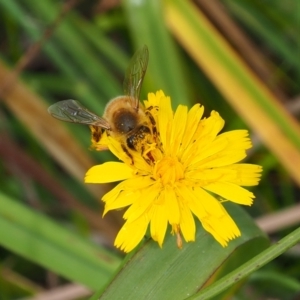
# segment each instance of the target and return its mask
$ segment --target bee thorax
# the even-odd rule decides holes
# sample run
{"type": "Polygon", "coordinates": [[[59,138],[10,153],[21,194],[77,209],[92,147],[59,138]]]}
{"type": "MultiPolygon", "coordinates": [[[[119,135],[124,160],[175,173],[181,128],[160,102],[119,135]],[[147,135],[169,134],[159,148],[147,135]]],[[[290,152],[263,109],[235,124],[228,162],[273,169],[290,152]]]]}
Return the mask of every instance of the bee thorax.
{"type": "Polygon", "coordinates": [[[126,110],[120,110],[115,114],[114,119],[114,125],[116,129],[116,131],[122,134],[124,134],[128,133],[134,129],[135,129],[138,123],[138,121],[137,116],[130,111],[126,110]]]}

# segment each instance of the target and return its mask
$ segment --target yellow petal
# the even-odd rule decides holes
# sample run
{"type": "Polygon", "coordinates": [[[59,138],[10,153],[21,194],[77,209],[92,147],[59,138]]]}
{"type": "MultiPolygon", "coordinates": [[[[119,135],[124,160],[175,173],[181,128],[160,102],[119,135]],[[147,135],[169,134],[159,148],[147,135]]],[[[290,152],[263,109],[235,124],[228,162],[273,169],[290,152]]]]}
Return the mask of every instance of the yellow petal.
{"type": "Polygon", "coordinates": [[[224,213],[219,217],[217,218],[213,215],[206,218],[200,220],[205,230],[212,234],[215,239],[224,247],[227,246],[228,242],[229,241],[238,237],[241,235],[240,231],[237,226],[233,220],[229,215],[223,207],[223,209],[224,213]]]}
{"type": "Polygon", "coordinates": [[[143,196],[138,198],[128,209],[125,213],[123,217],[129,221],[132,222],[136,219],[141,217],[150,207],[155,201],[159,194],[159,190],[156,186],[152,186],[149,188],[143,189],[141,192],[143,196]]]}
{"type": "Polygon", "coordinates": [[[145,100],[144,103],[146,108],[150,107],[151,106],[159,106],[161,98],[165,97],[165,96],[162,90],[160,90],[155,93],[148,93],[148,100],[145,100]]]}
{"type": "Polygon", "coordinates": [[[204,107],[199,105],[200,104],[195,104],[189,111],[187,117],[186,125],[184,135],[182,141],[182,150],[185,151],[186,149],[191,143],[193,141],[194,135],[196,131],[199,126],[199,123],[204,111],[204,107]]]}
{"type": "Polygon", "coordinates": [[[195,134],[197,134],[197,143],[202,146],[205,145],[209,144],[213,141],[224,126],[225,122],[221,117],[216,111],[212,111],[210,117],[209,117],[200,121],[201,124],[200,128],[203,128],[195,134]]]}
{"type": "Polygon", "coordinates": [[[149,187],[156,183],[150,176],[135,176],[131,178],[130,178],[125,181],[124,181],[119,184],[123,190],[132,190],[134,191],[139,189],[143,189],[147,187],[149,187]]]}
{"type": "Polygon", "coordinates": [[[104,215],[109,211],[115,209],[119,209],[128,206],[132,204],[139,199],[142,195],[140,191],[138,190],[136,191],[121,191],[120,194],[116,198],[106,202],[105,209],[103,215],[104,215]]]}
{"type": "Polygon", "coordinates": [[[258,184],[261,176],[262,168],[261,166],[252,164],[236,164],[229,166],[226,168],[227,172],[226,175],[224,174],[221,180],[242,186],[253,186],[258,184]]]}
{"type": "Polygon", "coordinates": [[[215,168],[227,166],[238,162],[245,158],[247,156],[245,151],[243,150],[235,150],[237,151],[233,151],[227,152],[223,151],[214,155],[208,157],[190,166],[190,168],[196,169],[215,168]]]}
{"type": "Polygon", "coordinates": [[[213,157],[217,155],[218,156],[222,151],[228,147],[228,142],[224,140],[214,140],[214,141],[205,145],[200,145],[200,143],[196,143],[194,146],[194,149],[192,149],[193,154],[193,158],[191,159],[189,164],[191,165],[204,160],[204,159],[213,157]]]}
{"type": "Polygon", "coordinates": [[[221,217],[224,213],[224,211],[223,207],[218,200],[203,189],[198,187],[193,188],[194,196],[201,205],[205,211],[206,215],[213,216],[217,218],[221,217]]]}
{"type": "Polygon", "coordinates": [[[187,171],[185,177],[186,179],[193,180],[197,180],[201,186],[206,185],[212,182],[223,180],[223,178],[230,178],[231,180],[235,179],[237,175],[237,171],[229,169],[230,168],[221,168],[201,169],[196,169],[192,168],[192,169],[187,171]]]}
{"type": "Polygon", "coordinates": [[[133,176],[133,170],[127,165],[123,163],[117,162],[107,162],[100,165],[98,165],[94,166],[87,171],[85,178],[85,182],[88,183],[106,183],[118,181],[123,180],[129,178],[133,176]]]}
{"type": "Polygon", "coordinates": [[[120,142],[109,136],[108,139],[109,139],[109,143],[108,146],[110,151],[120,160],[127,164],[127,165],[131,165],[132,161],[132,160],[128,155],[126,152],[124,152],[122,145],[120,142]]]}
{"type": "MultiPolygon", "coordinates": [[[[184,153],[182,155],[182,160],[186,166],[194,163],[202,159],[202,155],[203,149],[211,149],[210,145],[215,139],[217,135],[224,125],[224,120],[220,117],[218,113],[213,112],[209,118],[201,120],[202,121],[198,120],[198,126],[196,131],[192,137],[192,139],[189,143],[185,149],[184,153]]],[[[211,156],[212,154],[204,156],[211,156]]]]}
{"type": "Polygon", "coordinates": [[[150,188],[156,182],[149,177],[145,176],[140,177],[134,177],[126,180],[120,183],[114,188],[109,192],[103,196],[102,200],[106,203],[105,208],[103,215],[105,215],[109,210],[116,209],[124,207],[134,203],[140,199],[141,199],[145,196],[141,191],[146,188],[150,188]]]}
{"type": "Polygon", "coordinates": [[[203,188],[220,196],[226,199],[239,204],[248,205],[252,205],[254,196],[253,193],[237,185],[231,183],[223,182],[215,182],[203,187],[203,188]]]}
{"type": "Polygon", "coordinates": [[[177,184],[176,189],[176,193],[181,197],[183,202],[185,203],[183,204],[189,207],[189,208],[193,213],[195,215],[200,219],[205,217],[206,215],[207,217],[207,213],[202,204],[201,201],[196,195],[193,188],[189,186],[187,182],[182,181],[182,182],[177,184]]]}
{"type": "Polygon", "coordinates": [[[162,192],[162,194],[165,199],[165,212],[168,217],[169,222],[171,225],[175,224],[179,224],[180,220],[180,213],[178,201],[177,196],[174,190],[174,189],[169,186],[166,186],[164,192],[162,192]]]}
{"type": "Polygon", "coordinates": [[[181,231],[186,242],[193,241],[195,240],[195,234],[196,230],[194,218],[188,206],[184,204],[180,206],[180,211],[181,215],[180,226],[181,231]]]}
{"type": "Polygon", "coordinates": [[[118,185],[117,185],[103,196],[102,201],[106,202],[110,202],[115,200],[118,196],[119,194],[122,190],[122,189],[119,183],[118,185]]]}
{"type": "Polygon", "coordinates": [[[247,130],[234,130],[226,132],[225,132],[219,135],[216,139],[217,140],[222,140],[227,141],[228,147],[228,149],[234,150],[238,150],[242,149],[244,150],[248,149],[252,147],[251,141],[248,136],[249,136],[249,134],[247,130]]]}
{"type": "MultiPolygon", "coordinates": [[[[139,175],[143,176],[147,175],[152,172],[150,171],[152,170],[150,165],[147,163],[142,155],[136,151],[132,151],[131,153],[134,163],[134,168],[139,171],[139,175]]],[[[128,166],[129,165],[133,162],[132,161],[130,157],[130,161],[129,163],[127,162],[128,166]]],[[[125,160],[124,162],[126,162],[125,160]]]]}
{"type": "Polygon", "coordinates": [[[223,133],[215,137],[211,142],[205,137],[203,137],[203,142],[199,143],[203,146],[198,149],[199,153],[195,153],[195,156],[197,156],[198,160],[222,151],[223,150],[227,152],[232,151],[249,149],[252,145],[250,140],[248,136],[248,130],[235,130],[223,133]],[[207,156],[206,152],[209,152],[207,156]]]}
{"type": "Polygon", "coordinates": [[[145,214],[140,217],[133,222],[125,222],[125,223],[119,232],[114,243],[115,246],[126,252],[129,252],[136,247],[143,238],[144,237],[149,223],[149,219],[147,215],[145,214]]]}
{"type": "Polygon", "coordinates": [[[173,113],[170,100],[170,97],[165,97],[161,99],[159,112],[158,115],[158,123],[160,135],[161,141],[164,147],[164,149],[168,149],[169,148],[170,140],[170,131],[173,118],[173,113]]]}
{"type": "Polygon", "coordinates": [[[180,148],[186,127],[187,113],[187,107],[185,106],[179,105],[175,113],[173,122],[172,123],[171,135],[170,146],[170,154],[175,156],[175,155],[179,153],[180,148]]]}
{"type": "Polygon", "coordinates": [[[194,168],[207,168],[218,167],[235,163],[239,161],[244,158],[246,154],[245,150],[249,149],[252,145],[250,140],[248,137],[248,130],[235,130],[233,131],[227,132],[219,135],[213,140],[207,136],[202,136],[200,140],[195,145],[193,151],[193,159],[190,160],[189,164],[194,166],[194,168]]]}
{"type": "Polygon", "coordinates": [[[250,186],[257,185],[260,179],[261,175],[262,167],[257,165],[247,164],[234,164],[229,166],[206,169],[196,169],[193,167],[187,171],[185,176],[187,179],[200,181],[198,182],[203,186],[217,181],[228,182],[242,186],[250,186]]]}
{"type": "Polygon", "coordinates": [[[139,195],[139,190],[144,188],[149,187],[155,183],[156,182],[147,176],[136,177],[138,176],[127,179],[116,186],[110,191],[103,196],[102,201],[103,201],[110,207],[114,201],[116,201],[118,197],[121,192],[124,192],[123,196],[132,193],[139,195]]]}
{"type": "Polygon", "coordinates": [[[152,207],[151,221],[150,226],[151,237],[152,235],[153,240],[157,241],[160,247],[162,247],[167,227],[168,221],[167,217],[166,208],[164,205],[156,204],[152,207]]]}

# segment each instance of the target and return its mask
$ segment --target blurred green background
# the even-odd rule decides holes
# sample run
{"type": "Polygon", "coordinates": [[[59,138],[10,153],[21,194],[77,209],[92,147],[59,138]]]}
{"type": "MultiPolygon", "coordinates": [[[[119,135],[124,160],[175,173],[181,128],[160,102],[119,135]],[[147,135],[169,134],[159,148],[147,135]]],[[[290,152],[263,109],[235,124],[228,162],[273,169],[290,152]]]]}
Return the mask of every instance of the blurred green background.
{"type": "MultiPolygon", "coordinates": [[[[123,77],[130,58],[140,46],[147,44],[150,54],[150,59],[140,99],[146,99],[148,93],[161,89],[171,97],[174,109],[178,104],[192,105],[199,102],[205,106],[206,115],[216,109],[226,121],[225,130],[248,128],[254,145],[249,154],[248,162],[262,165],[264,169],[263,177],[259,186],[252,189],[257,197],[253,206],[247,210],[270,236],[272,241],[277,241],[300,224],[300,131],[298,122],[300,114],[300,37],[300,4],[297,0],[191,1],[145,1],[141,0],[109,1],[0,0],[0,182],[0,299],[33,299],[34,295],[68,291],[75,295],[52,299],[86,299],[95,291],[101,277],[105,283],[116,269],[123,257],[112,245],[115,236],[122,223],[121,212],[111,213],[102,219],[101,197],[111,186],[89,186],[82,183],[87,168],[113,158],[109,153],[92,151],[90,147],[90,133],[88,127],[60,122],[50,117],[47,112],[47,106],[64,99],[76,99],[97,114],[101,115],[108,100],[121,94],[123,77]]],[[[253,274],[236,294],[234,299],[296,299],[300,288],[300,248],[296,247],[253,274]]]]}

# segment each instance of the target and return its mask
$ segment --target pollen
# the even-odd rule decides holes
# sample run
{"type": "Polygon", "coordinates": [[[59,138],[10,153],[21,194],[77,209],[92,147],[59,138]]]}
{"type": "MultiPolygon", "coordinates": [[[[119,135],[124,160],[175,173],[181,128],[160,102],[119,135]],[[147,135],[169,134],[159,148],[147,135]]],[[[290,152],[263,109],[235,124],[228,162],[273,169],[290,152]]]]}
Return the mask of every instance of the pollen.
{"type": "Polygon", "coordinates": [[[156,180],[161,181],[161,182],[164,186],[167,185],[173,185],[180,180],[184,178],[184,170],[183,165],[179,162],[177,158],[169,157],[165,157],[158,162],[157,163],[154,168],[154,176],[156,180]]]}

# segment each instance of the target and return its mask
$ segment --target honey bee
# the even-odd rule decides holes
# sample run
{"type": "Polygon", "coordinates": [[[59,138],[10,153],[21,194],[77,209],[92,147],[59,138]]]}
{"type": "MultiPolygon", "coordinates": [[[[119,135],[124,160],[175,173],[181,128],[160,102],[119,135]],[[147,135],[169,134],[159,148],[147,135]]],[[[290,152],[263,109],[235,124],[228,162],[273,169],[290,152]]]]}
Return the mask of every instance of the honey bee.
{"type": "Polygon", "coordinates": [[[131,60],[126,72],[123,84],[124,92],[124,96],[119,96],[109,101],[104,111],[103,118],[88,110],[77,101],[73,100],[66,100],[55,103],[48,108],[48,112],[54,117],[60,120],[70,122],[89,125],[91,129],[93,142],[97,143],[101,138],[104,129],[109,136],[119,141],[123,150],[130,159],[134,165],[133,157],[130,151],[136,151],[140,153],[148,163],[152,163],[153,159],[149,150],[149,146],[156,142],[157,136],[157,131],[155,121],[151,113],[152,107],[145,109],[139,100],[141,88],[148,64],[149,53],[146,45],[135,53],[131,60]]]}

